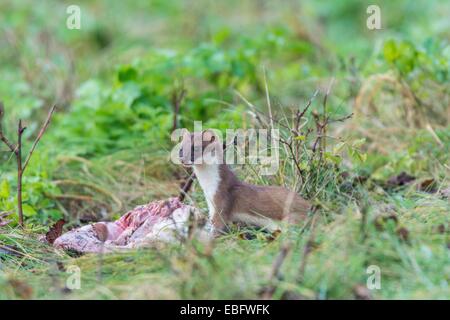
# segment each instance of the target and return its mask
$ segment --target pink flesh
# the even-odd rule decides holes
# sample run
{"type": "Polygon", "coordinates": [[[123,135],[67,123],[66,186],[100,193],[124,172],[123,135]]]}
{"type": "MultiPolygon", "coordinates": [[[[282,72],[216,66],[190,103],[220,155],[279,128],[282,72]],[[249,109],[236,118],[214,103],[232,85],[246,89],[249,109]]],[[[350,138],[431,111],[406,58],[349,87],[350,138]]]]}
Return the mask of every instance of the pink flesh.
{"type": "Polygon", "coordinates": [[[101,252],[105,250],[105,244],[109,248],[116,246],[127,246],[142,239],[151,232],[157,222],[172,219],[172,213],[177,209],[182,208],[184,211],[189,212],[189,206],[183,204],[176,198],[172,198],[165,200],[152,202],[146,205],[139,206],[130,211],[114,222],[98,222],[105,225],[108,232],[105,243],[101,242],[91,224],[80,228],[74,229],[64,234],[55,240],[54,246],[63,249],[71,249],[78,252],[101,252]]]}

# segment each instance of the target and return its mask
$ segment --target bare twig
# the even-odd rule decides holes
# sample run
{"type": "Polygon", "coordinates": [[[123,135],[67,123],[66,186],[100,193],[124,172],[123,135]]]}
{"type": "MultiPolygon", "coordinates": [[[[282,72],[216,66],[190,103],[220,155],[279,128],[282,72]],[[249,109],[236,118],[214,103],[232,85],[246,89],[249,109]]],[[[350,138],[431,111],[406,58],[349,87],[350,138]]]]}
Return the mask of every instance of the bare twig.
{"type": "Polygon", "coordinates": [[[40,130],[35,140],[23,166],[23,172],[26,169],[32,155],[37,145],[50,124],[51,118],[55,110],[56,106],[54,105],[50,110],[47,116],[46,120],[40,130]]]}
{"type": "Polygon", "coordinates": [[[2,126],[2,122],[4,114],[4,106],[2,102],[0,102],[0,140],[4,142],[7,145],[11,152],[16,152],[16,147],[4,136],[2,126]]]}
{"type": "Polygon", "coordinates": [[[185,96],[187,91],[183,88],[180,90],[176,90],[172,93],[172,97],[173,117],[173,122],[172,131],[174,131],[178,126],[178,117],[180,109],[181,103],[185,96]]]}
{"type": "Polygon", "coordinates": [[[281,248],[279,253],[273,264],[270,276],[271,281],[272,280],[281,278],[280,277],[280,270],[283,263],[287,255],[291,248],[291,246],[288,242],[288,244],[284,244],[281,248]]]}
{"type": "Polygon", "coordinates": [[[18,207],[19,223],[22,227],[23,225],[23,214],[22,191],[22,179],[23,175],[22,158],[22,137],[23,133],[26,128],[22,126],[22,121],[20,118],[18,125],[18,140],[16,153],[17,167],[17,176],[18,178],[17,187],[18,207]]]}
{"type": "Polygon", "coordinates": [[[316,138],[313,144],[312,150],[314,154],[315,153],[317,149],[317,147],[321,139],[322,135],[323,129],[327,124],[327,119],[326,117],[323,123],[320,122],[320,120],[319,116],[317,112],[313,112],[313,114],[312,114],[315,121],[316,127],[316,138]]]}
{"type": "Polygon", "coordinates": [[[291,157],[298,171],[299,175],[300,178],[301,176],[303,171],[301,168],[300,164],[296,155],[294,152],[292,145],[292,139],[289,139],[289,142],[285,141],[284,139],[280,139],[280,142],[284,144],[288,147],[291,157]]]}
{"type": "Polygon", "coordinates": [[[312,105],[313,100],[315,99],[319,92],[319,90],[316,90],[313,95],[308,101],[305,107],[301,112],[298,109],[295,118],[295,129],[297,135],[298,133],[300,121],[306,113],[311,105],[312,105]]]}
{"type": "MultiPolygon", "coordinates": [[[[340,118],[332,119],[328,116],[325,115],[323,121],[321,121],[319,116],[317,113],[313,113],[313,117],[315,121],[316,127],[316,140],[315,140],[312,148],[313,152],[316,152],[319,142],[321,142],[322,138],[326,137],[326,131],[327,127],[330,123],[337,122],[343,122],[346,120],[350,119],[353,115],[353,113],[347,115],[340,118]]],[[[322,144],[321,145],[321,151],[325,151],[324,147],[327,147],[322,144]]]]}
{"type": "Polygon", "coordinates": [[[311,219],[310,234],[308,239],[304,247],[302,255],[301,262],[299,269],[299,273],[297,279],[300,284],[303,281],[308,257],[312,249],[313,244],[315,235],[315,230],[317,217],[316,210],[313,210],[313,215],[311,219]]]}
{"type": "Polygon", "coordinates": [[[354,113],[351,113],[347,115],[340,118],[332,119],[328,119],[327,123],[330,124],[330,123],[339,122],[343,122],[353,117],[354,113]]]}
{"type": "Polygon", "coordinates": [[[17,203],[19,223],[20,227],[24,225],[23,220],[23,214],[22,191],[22,182],[23,174],[26,169],[36,147],[46,130],[49,124],[55,108],[55,105],[50,110],[46,120],[33,144],[31,149],[23,165],[22,158],[22,137],[26,127],[23,126],[21,118],[19,120],[17,130],[17,144],[16,146],[13,144],[4,136],[2,128],[2,121],[4,114],[4,108],[3,103],[0,102],[0,139],[3,143],[7,145],[10,151],[14,154],[16,158],[17,168],[17,203]]]}
{"type": "Polygon", "coordinates": [[[273,263],[271,271],[269,278],[269,286],[264,289],[261,295],[261,299],[271,299],[273,295],[276,290],[277,286],[274,281],[281,279],[280,271],[283,264],[288,254],[291,249],[291,243],[286,244],[282,245],[278,254],[273,263]]]}
{"type": "Polygon", "coordinates": [[[178,197],[180,201],[183,201],[186,195],[189,191],[192,185],[195,178],[195,173],[192,172],[190,176],[188,177],[180,191],[180,193],[178,197]]]}

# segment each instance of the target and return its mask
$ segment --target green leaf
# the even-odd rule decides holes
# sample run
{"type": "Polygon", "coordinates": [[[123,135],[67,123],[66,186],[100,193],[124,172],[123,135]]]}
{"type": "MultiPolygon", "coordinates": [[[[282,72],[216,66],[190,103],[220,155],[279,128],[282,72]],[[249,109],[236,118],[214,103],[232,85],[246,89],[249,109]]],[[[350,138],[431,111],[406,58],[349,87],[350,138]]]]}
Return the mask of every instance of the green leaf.
{"type": "Polygon", "coordinates": [[[366,139],[364,138],[356,140],[352,143],[352,147],[354,148],[358,148],[360,147],[365,143],[366,139]]]}
{"type": "Polygon", "coordinates": [[[34,216],[37,214],[36,210],[31,206],[27,204],[24,204],[23,207],[23,213],[25,217],[29,217],[34,216]]]}
{"type": "Polygon", "coordinates": [[[346,142],[340,142],[338,143],[334,146],[333,151],[334,154],[338,154],[343,148],[346,144],[346,142]]]}
{"type": "Polygon", "coordinates": [[[49,218],[50,217],[53,220],[57,220],[62,218],[64,217],[62,213],[58,210],[54,209],[49,209],[51,210],[46,210],[45,212],[49,218]]]}
{"type": "Polygon", "coordinates": [[[325,158],[330,161],[331,161],[336,164],[340,164],[342,160],[340,156],[334,155],[329,152],[325,152],[325,158]]]}
{"type": "Polygon", "coordinates": [[[359,153],[360,160],[361,162],[365,162],[367,159],[367,153],[359,153]]]}
{"type": "Polygon", "coordinates": [[[10,197],[9,184],[7,180],[3,180],[0,184],[0,199],[8,199],[10,197]]]}
{"type": "Polygon", "coordinates": [[[131,81],[135,81],[138,75],[137,70],[131,66],[127,65],[128,66],[122,66],[118,72],[118,80],[123,83],[124,82],[131,81]]]}
{"type": "Polygon", "coordinates": [[[385,42],[383,49],[383,54],[386,61],[392,63],[399,57],[399,51],[397,47],[396,42],[393,40],[389,40],[385,42]]]}

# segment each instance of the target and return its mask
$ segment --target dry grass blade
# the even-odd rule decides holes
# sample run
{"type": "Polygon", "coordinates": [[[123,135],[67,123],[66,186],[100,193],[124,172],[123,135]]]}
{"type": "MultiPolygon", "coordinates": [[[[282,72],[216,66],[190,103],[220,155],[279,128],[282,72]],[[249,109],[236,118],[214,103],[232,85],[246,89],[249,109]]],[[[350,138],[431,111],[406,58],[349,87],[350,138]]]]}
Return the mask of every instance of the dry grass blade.
{"type": "MultiPolygon", "coordinates": [[[[121,210],[123,208],[123,204],[121,200],[111,192],[97,185],[91,183],[74,180],[58,180],[54,181],[55,186],[56,185],[69,185],[83,187],[89,188],[100,193],[109,197],[115,202],[117,206],[117,210],[121,210]]],[[[88,195],[89,199],[93,199],[89,197],[88,195]]]]}
{"type": "Polygon", "coordinates": [[[267,126],[267,123],[263,121],[263,120],[260,116],[260,114],[257,109],[255,105],[254,105],[243,96],[240,92],[236,91],[235,92],[244,103],[251,109],[253,114],[255,118],[259,124],[260,125],[264,127],[267,126]]]}
{"type": "Polygon", "coordinates": [[[181,88],[181,89],[173,91],[171,100],[173,111],[173,120],[172,131],[174,131],[178,126],[178,118],[180,110],[181,104],[181,103],[186,95],[187,91],[183,88],[181,88]]]}
{"type": "Polygon", "coordinates": [[[273,119],[272,109],[271,104],[269,92],[266,75],[266,71],[264,67],[264,78],[265,92],[266,96],[267,104],[269,115],[271,127],[272,130],[274,128],[273,119]]]}

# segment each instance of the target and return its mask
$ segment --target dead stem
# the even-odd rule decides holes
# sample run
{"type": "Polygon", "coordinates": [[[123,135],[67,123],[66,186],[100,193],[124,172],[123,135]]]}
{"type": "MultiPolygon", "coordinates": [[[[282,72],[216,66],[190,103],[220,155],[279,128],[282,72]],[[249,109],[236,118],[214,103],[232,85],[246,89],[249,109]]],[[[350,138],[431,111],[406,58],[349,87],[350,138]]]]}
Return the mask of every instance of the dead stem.
{"type": "Polygon", "coordinates": [[[287,256],[291,249],[291,243],[287,243],[282,245],[278,254],[273,263],[270,274],[269,279],[269,286],[263,289],[261,296],[261,298],[267,300],[272,298],[277,288],[277,284],[275,282],[281,278],[281,274],[280,271],[283,264],[287,256]]]}
{"type": "Polygon", "coordinates": [[[22,158],[22,137],[26,127],[23,126],[21,118],[19,120],[17,130],[17,145],[15,146],[5,137],[2,128],[2,122],[4,115],[4,107],[2,102],[0,102],[0,140],[6,144],[11,152],[15,155],[16,159],[17,167],[17,203],[19,226],[24,227],[23,216],[22,186],[23,173],[26,169],[36,147],[49,125],[50,121],[55,109],[55,105],[51,108],[47,116],[47,118],[38,134],[26,159],[23,165],[22,158]]]}
{"type": "Polygon", "coordinates": [[[302,255],[301,262],[299,269],[299,273],[297,279],[297,280],[300,284],[303,281],[306,267],[307,261],[309,255],[312,250],[313,243],[315,235],[316,222],[317,218],[316,210],[313,210],[313,215],[311,219],[310,234],[308,239],[304,247],[302,255]]]}

